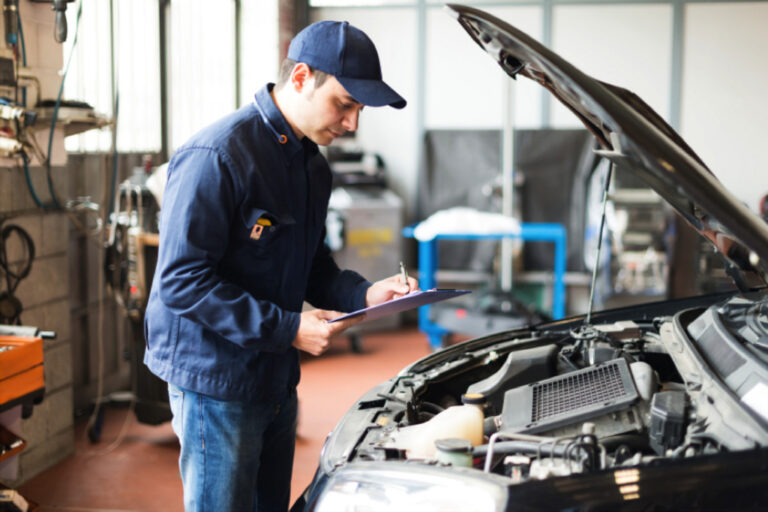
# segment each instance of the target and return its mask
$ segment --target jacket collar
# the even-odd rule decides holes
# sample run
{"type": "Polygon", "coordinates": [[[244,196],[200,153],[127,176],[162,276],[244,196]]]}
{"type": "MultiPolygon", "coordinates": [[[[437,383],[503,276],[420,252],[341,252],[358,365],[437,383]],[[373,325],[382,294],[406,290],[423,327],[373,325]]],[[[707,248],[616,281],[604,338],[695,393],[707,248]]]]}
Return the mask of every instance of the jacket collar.
{"type": "Polygon", "coordinates": [[[274,87],[275,83],[268,83],[256,92],[254,96],[254,105],[268,129],[272,134],[276,143],[280,146],[288,160],[292,159],[299,152],[303,149],[311,156],[318,151],[317,145],[306,137],[299,140],[271,97],[270,93],[274,87]]]}

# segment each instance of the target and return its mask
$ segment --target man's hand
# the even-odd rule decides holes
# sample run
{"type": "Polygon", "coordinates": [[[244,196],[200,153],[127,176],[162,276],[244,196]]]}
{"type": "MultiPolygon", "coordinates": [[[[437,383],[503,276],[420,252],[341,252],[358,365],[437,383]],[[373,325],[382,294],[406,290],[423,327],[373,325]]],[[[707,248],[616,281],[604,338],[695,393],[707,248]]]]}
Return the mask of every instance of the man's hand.
{"type": "Polygon", "coordinates": [[[330,338],[362,320],[362,316],[333,323],[327,321],[343,315],[342,313],[324,310],[311,310],[301,314],[301,318],[299,328],[296,337],[292,343],[294,347],[313,355],[318,356],[325,352],[329,346],[330,338]]]}
{"type": "Polygon", "coordinates": [[[366,295],[366,307],[377,305],[387,301],[401,297],[413,291],[418,290],[418,283],[416,279],[409,277],[407,285],[403,284],[401,276],[402,275],[398,274],[376,282],[372,286],[368,288],[366,295]]]}

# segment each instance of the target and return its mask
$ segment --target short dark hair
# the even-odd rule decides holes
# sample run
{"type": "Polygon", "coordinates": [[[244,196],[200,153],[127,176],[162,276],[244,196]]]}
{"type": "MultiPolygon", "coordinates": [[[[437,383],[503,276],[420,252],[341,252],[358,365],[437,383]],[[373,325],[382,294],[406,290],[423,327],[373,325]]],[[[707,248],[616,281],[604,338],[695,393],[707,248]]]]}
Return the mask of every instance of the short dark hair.
{"type": "MultiPolygon", "coordinates": [[[[298,62],[291,59],[286,58],[281,63],[276,89],[280,89],[289,81],[292,70],[298,62]]],[[[322,71],[312,67],[313,66],[308,66],[315,79],[315,87],[320,87],[325,81],[329,75],[328,73],[322,71]]]]}

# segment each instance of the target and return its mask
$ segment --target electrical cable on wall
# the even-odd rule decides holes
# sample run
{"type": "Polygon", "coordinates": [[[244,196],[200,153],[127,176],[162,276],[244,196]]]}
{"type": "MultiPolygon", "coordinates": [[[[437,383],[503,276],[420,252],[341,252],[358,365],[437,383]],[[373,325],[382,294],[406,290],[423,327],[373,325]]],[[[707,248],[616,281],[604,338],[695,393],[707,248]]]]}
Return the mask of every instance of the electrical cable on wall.
{"type": "Polygon", "coordinates": [[[6,290],[0,293],[0,324],[21,325],[21,314],[23,310],[22,303],[14,296],[20,282],[30,274],[35,255],[35,245],[28,232],[16,224],[9,224],[0,229],[0,269],[4,276],[6,290]],[[7,248],[9,241],[15,233],[20,244],[21,250],[21,260],[15,264],[17,268],[13,268],[14,262],[10,261],[7,248]]]}
{"type": "MultiPolygon", "coordinates": [[[[37,141],[36,132],[31,125],[22,124],[19,118],[15,119],[17,139],[23,148],[18,152],[29,192],[37,207],[47,210],[63,210],[69,217],[77,229],[86,234],[89,238],[98,233],[103,225],[99,205],[90,201],[74,200],[68,200],[62,205],[59,200],[54,187],[50,159],[52,148],[52,136],[57,121],[64,85],[76,46],[82,12],[82,2],[80,2],[77,15],[77,20],[74,39],[59,89],[59,94],[54,109],[54,117],[49,134],[48,157],[37,141]],[[52,200],[50,204],[44,203],[37,194],[31,177],[30,166],[30,155],[35,158],[46,168],[46,177],[52,200]],[[76,213],[82,213],[96,217],[95,221],[90,226],[80,221],[76,213]]],[[[22,20],[21,16],[17,16],[18,38],[20,46],[14,45],[14,53],[16,54],[17,74],[19,60],[25,68],[27,63],[25,39],[22,20]]],[[[22,106],[26,106],[26,86],[22,90],[22,106]]],[[[11,103],[0,99],[0,103],[10,105],[11,103]]],[[[40,86],[38,81],[38,103],[39,105],[40,86]]],[[[18,100],[18,79],[16,85],[16,96],[18,100]]],[[[18,0],[14,0],[16,4],[18,10],[18,0]]]]}
{"type": "MultiPolygon", "coordinates": [[[[22,19],[19,13],[18,0],[15,0],[16,13],[16,21],[20,45],[16,44],[13,45],[14,53],[16,57],[16,76],[19,77],[19,62],[20,60],[25,68],[27,64],[26,49],[22,19]]],[[[43,203],[37,195],[31,179],[29,168],[29,158],[26,152],[22,150],[20,154],[23,164],[23,168],[28,189],[33,200],[38,207],[46,210],[51,207],[43,203]]],[[[22,106],[26,107],[26,88],[24,88],[22,106]]],[[[15,87],[15,95],[18,104],[18,78],[15,87]]],[[[17,129],[16,133],[18,134],[19,142],[22,142],[22,131],[17,129]]],[[[39,159],[41,155],[35,155],[39,159]]],[[[44,162],[44,158],[39,161],[44,162]]]]}
{"type": "Polygon", "coordinates": [[[73,56],[77,45],[80,23],[82,12],[82,0],[79,0],[76,18],[76,24],[72,47],[65,66],[52,116],[51,127],[49,134],[47,157],[45,164],[47,174],[49,189],[53,203],[60,210],[61,206],[56,196],[51,175],[51,157],[53,142],[54,129],[58,118],[58,113],[61,103],[64,86],[73,56]]]}
{"type": "MultiPolygon", "coordinates": [[[[25,44],[23,28],[21,20],[21,16],[17,14],[16,19],[18,34],[18,39],[21,44],[21,48],[25,50],[22,53],[22,60],[21,65],[26,68],[27,64],[26,59],[25,44]]],[[[14,50],[16,54],[16,76],[19,76],[19,57],[16,45],[14,45],[14,50]]],[[[26,107],[26,86],[22,90],[22,98],[21,105],[26,107]]],[[[16,101],[18,104],[18,94],[19,92],[18,79],[15,88],[15,95],[16,101]]],[[[15,0],[16,11],[19,12],[18,0],[15,0]]]]}
{"type": "MultiPolygon", "coordinates": [[[[16,144],[5,150],[15,154],[21,161],[20,165],[23,170],[27,187],[36,206],[46,211],[51,210],[64,211],[79,230],[90,237],[101,229],[103,224],[99,205],[90,201],[68,200],[62,204],[59,199],[54,186],[50,159],[52,150],[53,136],[58,117],[65,82],[77,44],[82,12],[82,0],[79,2],[74,40],[65,67],[53,111],[53,117],[49,132],[47,156],[38,143],[33,125],[36,117],[35,111],[26,111],[27,87],[22,87],[22,108],[17,107],[19,95],[19,63],[26,67],[27,63],[26,48],[22,19],[18,9],[18,0],[10,0],[13,4],[14,20],[6,20],[6,24],[12,23],[17,29],[9,41],[13,49],[15,58],[17,79],[14,84],[16,102],[0,97],[0,105],[6,105],[12,109],[15,130],[7,128],[9,140],[15,138],[16,144]],[[30,161],[32,157],[36,158],[45,169],[47,184],[51,199],[50,203],[44,203],[38,195],[33,182],[30,169],[30,161]],[[88,227],[88,220],[84,223],[79,220],[77,213],[96,216],[96,220],[88,227]]],[[[33,77],[27,77],[36,80],[38,91],[37,106],[40,106],[40,83],[33,77]]]]}
{"type": "MultiPolygon", "coordinates": [[[[42,151],[34,138],[34,133],[27,126],[26,129],[17,128],[17,139],[24,147],[31,148],[46,170],[46,177],[51,203],[42,202],[36,192],[30,175],[29,164],[29,157],[23,149],[18,152],[22,159],[27,186],[37,207],[47,210],[55,209],[59,210],[66,209],[59,200],[54,186],[50,161],[53,145],[53,136],[58,117],[64,85],[77,44],[82,12],[82,0],[78,4],[75,32],[72,46],[65,66],[53,112],[48,142],[47,157],[42,151]]],[[[18,77],[18,65],[20,60],[26,67],[26,47],[21,16],[17,16],[17,22],[19,37],[18,43],[13,45],[16,56],[17,72],[18,77]],[[20,55],[19,59],[19,46],[20,42],[20,55]]],[[[26,87],[22,92],[22,105],[26,106],[26,87]]],[[[16,86],[16,99],[18,103],[18,80],[16,86]]],[[[18,10],[18,0],[15,1],[18,10]]]]}

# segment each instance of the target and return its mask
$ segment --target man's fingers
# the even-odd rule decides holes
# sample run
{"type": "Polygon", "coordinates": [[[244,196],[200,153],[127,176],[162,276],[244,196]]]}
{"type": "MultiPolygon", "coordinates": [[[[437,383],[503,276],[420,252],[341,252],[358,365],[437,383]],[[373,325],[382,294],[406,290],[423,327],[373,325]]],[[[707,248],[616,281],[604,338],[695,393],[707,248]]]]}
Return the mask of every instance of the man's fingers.
{"type": "Polygon", "coordinates": [[[310,312],[315,315],[318,319],[327,320],[331,320],[343,315],[343,313],[327,310],[317,309],[310,312]]]}
{"type": "Polygon", "coordinates": [[[313,355],[317,356],[321,355],[329,348],[330,344],[329,344],[328,340],[320,340],[313,348],[313,355]]]}
{"type": "Polygon", "coordinates": [[[349,318],[328,324],[331,330],[331,334],[337,334],[360,322],[364,319],[364,315],[359,315],[349,318]]]}
{"type": "Polygon", "coordinates": [[[329,338],[333,333],[332,324],[328,324],[328,320],[339,316],[339,313],[320,310],[313,310],[302,313],[298,331],[293,343],[295,347],[312,355],[318,356],[325,352],[329,346],[329,338]]]}

